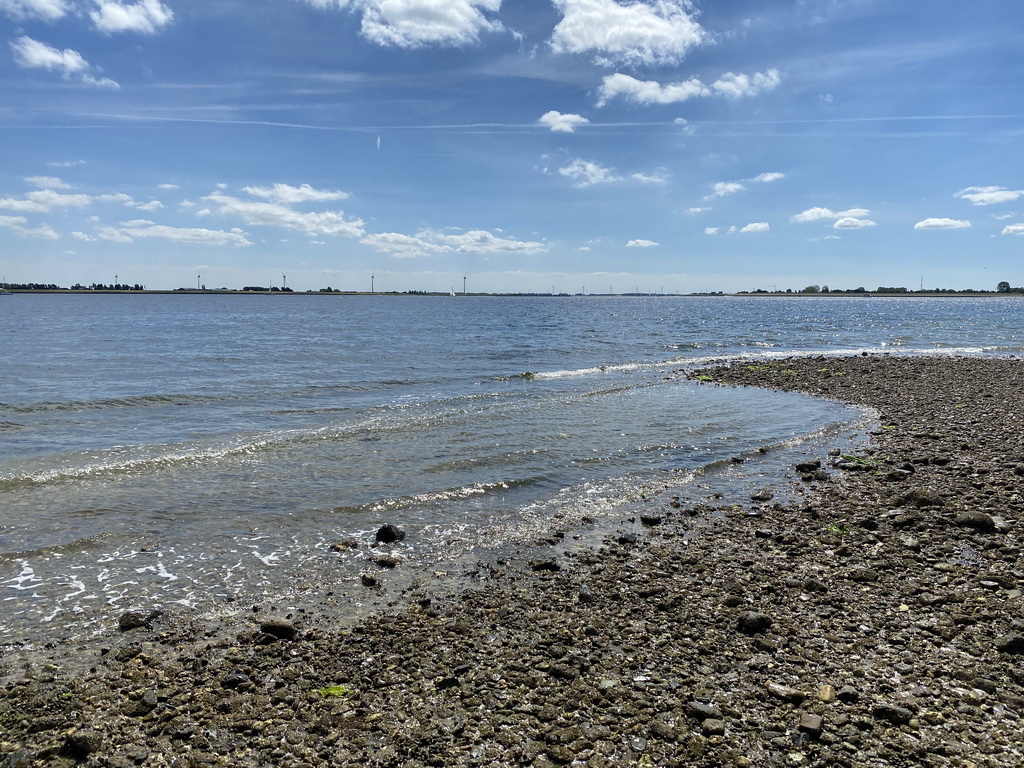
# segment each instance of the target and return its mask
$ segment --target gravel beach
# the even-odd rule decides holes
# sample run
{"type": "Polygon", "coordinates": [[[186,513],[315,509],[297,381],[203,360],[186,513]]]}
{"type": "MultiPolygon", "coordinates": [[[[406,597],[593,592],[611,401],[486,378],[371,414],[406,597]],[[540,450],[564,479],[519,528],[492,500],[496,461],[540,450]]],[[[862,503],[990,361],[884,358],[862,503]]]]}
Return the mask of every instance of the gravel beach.
{"type": "MultiPolygon", "coordinates": [[[[717,497],[681,501],[671,491],[636,502],[632,524],[591,547],[566,547],[576,532],[553,527],[548,539],[474,563],[457,589],[422,579],[378,615],[347,626],[332,618],[330,606],[299,612],[258,604],[237,626],[213,629],[199,619],[140,611],[111,616],[109,636],[96,646],[46,648],[32,657],[10,650],[0,657],[0,768],[34,766],[536,766],[1019,766],[1024,764],[1024,558],[1019,521],[1024,515],[1024,363],[1016,359],[867,356],[751,361],[678,373],[709,386],[757,386],[799,391],[873,408],[877,414],[871,437],[855,452],[810,454],[737,505],[717,497]]],[[[381,589],[370,576],[362,589],[381,589]]]]}

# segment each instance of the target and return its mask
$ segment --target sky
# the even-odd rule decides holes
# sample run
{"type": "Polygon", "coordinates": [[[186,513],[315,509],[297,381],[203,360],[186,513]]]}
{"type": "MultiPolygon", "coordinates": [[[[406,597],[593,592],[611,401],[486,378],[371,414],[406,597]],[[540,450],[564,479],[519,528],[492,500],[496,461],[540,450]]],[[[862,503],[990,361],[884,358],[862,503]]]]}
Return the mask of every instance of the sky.
{"type": "Polygon", "coordinates": [[[1016,0],[430,0],[0,0],[0,279],[7,282],[141,284],[148,288],[278,286],[307,290],[665,293],[894,286],[994,290],[1000,280],[1024,286],[1024,2],[1016,0]]]}

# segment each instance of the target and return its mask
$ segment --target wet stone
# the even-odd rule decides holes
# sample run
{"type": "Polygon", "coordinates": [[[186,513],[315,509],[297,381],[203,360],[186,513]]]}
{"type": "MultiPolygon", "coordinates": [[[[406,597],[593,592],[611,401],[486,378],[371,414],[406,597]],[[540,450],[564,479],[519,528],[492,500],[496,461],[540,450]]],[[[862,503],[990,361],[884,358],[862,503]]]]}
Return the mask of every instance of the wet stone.
{"type": "Polygon", "coordinates": [[[996,524],[992,516],[986,513],[977,510],[961,512],[955,517],[955,524],[960,527],[986,532],[995,530],[996,524]]]}

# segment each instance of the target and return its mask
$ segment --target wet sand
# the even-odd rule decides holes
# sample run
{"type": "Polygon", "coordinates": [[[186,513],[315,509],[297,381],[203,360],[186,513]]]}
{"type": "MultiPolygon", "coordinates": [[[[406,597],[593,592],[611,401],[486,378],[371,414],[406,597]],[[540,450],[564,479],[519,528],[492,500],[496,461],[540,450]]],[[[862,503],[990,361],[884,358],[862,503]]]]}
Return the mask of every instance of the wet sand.
{"type": "Polygon", "coordinates": [[[1024,511],[1024,363],[1016,359],[863,357],[743,363],[686,373],[709,386],[747,385],[803,391],[877,409],[871,442],[851,455],[838,450],[808,455],[739,504],[716,496],[682,502],[670,491],[637,502],[633,522],[594,548],[565,547],[577,532],[554,527],[546,540],[469,565],[459,588],[421,581],[379,614],[346,627],[329,606],[289,614],[265,604],[226,630],[194,618],[135,615],[114,616],[105,647],[53,648],[28,662],[19,654],[0,657],[5,682],[0,704],[0,751],[9,766],[346,766],[558,765],[617,766],[1018,766],[1024,763],[1024,601],[1024,557],[1018,525],[1024,511]]]}

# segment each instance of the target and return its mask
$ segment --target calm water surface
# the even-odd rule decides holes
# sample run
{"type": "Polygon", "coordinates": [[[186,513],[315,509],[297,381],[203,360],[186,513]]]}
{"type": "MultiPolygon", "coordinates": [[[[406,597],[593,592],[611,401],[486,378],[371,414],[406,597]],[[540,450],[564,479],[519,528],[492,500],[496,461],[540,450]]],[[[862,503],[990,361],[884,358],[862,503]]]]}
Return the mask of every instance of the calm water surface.
{"type": "Polygon", "coordinates": [[[554,519],[613,513],[619,502],[766,446],[793,445],[851,424],[858,414],[843,407],[792,394],[698,386],[673,375],[682,367],[739,357],[776,357],[795,353],[1018,354],[1024,351],[1024,302],[1015,299],[598,297],[546,298],[124,295],[120,296],[19,295],[0,297],[0,640],[10,643],[96,630],[111,611],[141,602],[210,610],[253,595],[284,594],[302,583],[351,579],[367,568],[365,546],[381,523],[394,522],[411,533],[399,549],[410,562],[431,563],[469,547],[542,529],[554,519]],[[337,552],[329,545],[352,537],[364,544],[359,550],[337,552]]]}

